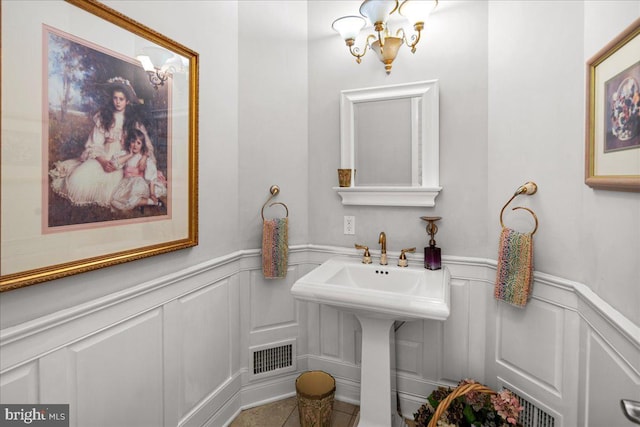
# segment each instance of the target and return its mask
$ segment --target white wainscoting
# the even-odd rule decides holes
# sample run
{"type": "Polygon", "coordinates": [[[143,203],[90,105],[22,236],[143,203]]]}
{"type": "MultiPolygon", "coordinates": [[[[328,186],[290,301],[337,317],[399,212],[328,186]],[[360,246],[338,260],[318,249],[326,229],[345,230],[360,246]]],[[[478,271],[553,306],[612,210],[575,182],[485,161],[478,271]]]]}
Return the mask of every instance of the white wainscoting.
{"type": "Polygon", "coordinates": [[[242,386],[239,367],[236,361],[240,348],[238,253],[147,283],[143,283],[128,290],[81,306],[0,331],[0,395],[3,403],[69,403],[71,426],[202,426],[212,419],[223,417],[223,423],[237,412],[239,405],[238,396],[242,386]]]}
{"type": "MultiPolygon", "coordinates": [[[[287,279],[269,280],[262,278],[259,250],[240,251],[81,306],[0,331],[0,400],[4,403],[70,403],[72,426],[220,426],[228,424],[241,409],[295,395],[294,378],[306,369],[324,369],[337,379],[337,398],[358,404],[360,376],[360,326],[355,316],[312,303],[297,303],[288,292],[296,279],[336,254],[358,256],[352,249],[309,245],[291,247],[287,279]],[[293,343],[293,364],[270,375],[252,373],[252,351],[283,343],[293,343]]],[[[443,263],[452,273],[452,308],[448,321],[405,322],[395,333],[396,384],[404,416],[411,416],[435,386],[451,384],[469,376],[496,388],[506,386],[554,418],[554,427],[582,425],[595,427],[631,425],[623,416],[618,403],[621,398],[640,400],[640,328],[622,316],[582,284],[539,273],[535,277],[533,297],[524,311],[493,300],[495,261],[446,256],[443,263]]],[[[420,263],[419,257],[412,257],[409,262],[420,263]]]]}

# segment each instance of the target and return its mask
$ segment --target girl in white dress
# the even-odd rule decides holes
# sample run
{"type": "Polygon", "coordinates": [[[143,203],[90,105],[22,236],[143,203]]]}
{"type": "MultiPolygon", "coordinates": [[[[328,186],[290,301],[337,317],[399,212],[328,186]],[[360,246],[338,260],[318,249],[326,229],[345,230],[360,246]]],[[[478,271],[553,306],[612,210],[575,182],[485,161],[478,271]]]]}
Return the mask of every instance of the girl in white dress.
{"type": "Polygon", "coordinates": [[[153,158],[153,147],[144,125],[134,117],[131,105],[141,103],[129,81],[120,77],[109,79],[105,86],[111,96],[110,101],[93,117],[94,127],[86,142],[84,151],[79,159],[70,159],[56,163],[50,173],[52,180],[52,188],[57,194],[68,199],[72,204],[77,206],[94,204],[105,207],[110,207],[113,192],[123,178],[122,172],[116,169],[110,161],[114,155],[122,151],[127,132],[136,129],[143,133],[145,145],[149,157],[153,158]]]}
{"type": "Polygon", "coordinates": [[[158,173],[155,161],[150,157],[145,143],[144,134],[138,130],[133,130],[128,136],[125,145],[125,150],[113,156],[111,163],[115,168],[123,170],[123,177],[114,192],[111,202],[112,207],[118,210],[125,211],[149,205],[156,206],[163,206],[162,202],[158,198],[166,195],[166,187],[158,173]]]}

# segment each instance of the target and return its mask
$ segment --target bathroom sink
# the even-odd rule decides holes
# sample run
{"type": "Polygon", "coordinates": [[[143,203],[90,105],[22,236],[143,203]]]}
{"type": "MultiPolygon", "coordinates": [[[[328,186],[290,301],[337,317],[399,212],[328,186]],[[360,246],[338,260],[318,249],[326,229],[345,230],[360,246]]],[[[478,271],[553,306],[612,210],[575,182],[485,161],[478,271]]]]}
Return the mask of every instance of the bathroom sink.
{"type": "Polygon", "coordinates": [[[390,265],[384,266],[377,264],[363,264],[357,259],[341,257],[330,259],[295,282],[291,290],[294,298],[329,305],[350,312],[373,317],[405,321],[423,319],[446,320],[449,315],[450,299],[449,274],[446,269],[431,271],[419,266],[399,267],[390,265]]]}
{"type": "Polygon", "coordinates": [[[328,260],[295,282],[290,291],[296,299],[328,305],[343,311],[355,314],[362,328],[360,403],[360,415],[358,427],[387,427],[394,425],[392,419],[395,399],[391,392],[391,355],[390,334],[395,321],[407,321],[424,319],[447,320],[450,310],[450,275],[446,268],[433,271],[425,269],[420,265],[406,267],[384,266],[377,264],[363,264],[358,259],[338,257],[328,260]]]}

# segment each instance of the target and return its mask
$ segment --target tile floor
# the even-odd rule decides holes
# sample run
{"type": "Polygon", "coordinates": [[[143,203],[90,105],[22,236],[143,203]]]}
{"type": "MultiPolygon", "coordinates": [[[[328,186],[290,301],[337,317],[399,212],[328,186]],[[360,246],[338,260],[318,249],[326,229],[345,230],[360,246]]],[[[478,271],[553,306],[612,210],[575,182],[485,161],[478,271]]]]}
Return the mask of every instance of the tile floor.
{"type": "MultiPolygon", "coordinates": [[[[296,396],[286,399],[274,402],[257,407],[244,410],[231,422],[230,427],[300,427],[296,396]]],[[[332,415],[332,427],[354,427],[359,413],[359,406],[335,400],[332,415]]]]}

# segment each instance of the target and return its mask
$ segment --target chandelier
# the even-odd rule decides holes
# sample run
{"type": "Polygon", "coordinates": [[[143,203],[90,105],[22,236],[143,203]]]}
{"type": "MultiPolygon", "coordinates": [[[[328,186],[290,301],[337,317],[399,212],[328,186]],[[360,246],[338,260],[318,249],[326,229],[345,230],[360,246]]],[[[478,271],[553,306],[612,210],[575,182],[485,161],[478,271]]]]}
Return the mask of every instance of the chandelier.
{"type": "Polygon", "coordinates": [[[144,47],[136,57],[147,74],[150,83],[157,91],[160,86],[163,86],[170,76],[176,73],[185,71],[188,63],[186,59],[164,49],[156,47],[144,47]]]}
{"type": "Polygon", "coordinates": [[[438,4],[438,0],[405,0],[399,5],[399,0],[364,0],[359,11],[361,16],[346,16],[336,19],[331,27],[342,36],[351,54],[355,57],[358,64],[370,48],[375,51],[380,61],[384,63],[387,75],[391,72],[392,64],[398,53],[400,47],[405,44],[415,53],[425,21],[438,4]],[[408,39],[404,28],[398,28],[394,35],[387,23],[392,14],[396,11],[412,25],[415,32],[408,39]],[[376,34],[368,34],[363,50],[356,46],[356,38],[368,21],[373,28],[376,34]]]}

